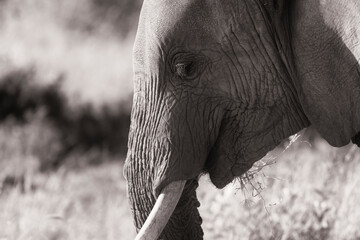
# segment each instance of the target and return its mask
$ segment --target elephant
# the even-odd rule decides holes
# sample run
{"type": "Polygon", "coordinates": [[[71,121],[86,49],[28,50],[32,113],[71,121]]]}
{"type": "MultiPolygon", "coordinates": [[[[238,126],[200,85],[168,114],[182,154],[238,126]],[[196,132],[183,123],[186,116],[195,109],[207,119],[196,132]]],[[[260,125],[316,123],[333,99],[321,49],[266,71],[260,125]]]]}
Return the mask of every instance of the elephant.
{"type": "Polygon", "coordinates": [[[348,144],[351,140],[358,145],[360,141],[360,2],[355,0],[144,0],[133,50],[134,90],[127,154],[124,169],[130,206],[138,234],[136,239],[203,239],[202,220],[198,211],[199,203],[196,194],[199,176],[208,174],[212,183],[218,188],[222,188],[245,173],[259,160],[288,137],[311,125],[331,146],[338,147],[348,144]]]}

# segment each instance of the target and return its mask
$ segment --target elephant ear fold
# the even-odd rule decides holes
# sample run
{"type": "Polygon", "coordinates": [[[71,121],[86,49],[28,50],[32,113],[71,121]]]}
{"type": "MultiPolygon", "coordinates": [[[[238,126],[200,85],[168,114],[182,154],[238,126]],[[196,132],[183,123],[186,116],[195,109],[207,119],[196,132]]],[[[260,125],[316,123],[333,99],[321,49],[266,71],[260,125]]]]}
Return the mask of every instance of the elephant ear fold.
{"type": "Polygon", "coordinates": [[[294,58],[296,80],[295,84],[303,110],[312,124],[331,145],[340,147],[347,144],[351,138],[360,131],[360,67],[357,59],[360,59],[360,47],[359,43],[360,31],[360,16],[359,12],[360,4],[353,1],[326,1],[326,5],[313,0],[298,0],[291,8],[291,41],[294,58]],[[338,12],[345,11],[343,16],[338,12]]]}

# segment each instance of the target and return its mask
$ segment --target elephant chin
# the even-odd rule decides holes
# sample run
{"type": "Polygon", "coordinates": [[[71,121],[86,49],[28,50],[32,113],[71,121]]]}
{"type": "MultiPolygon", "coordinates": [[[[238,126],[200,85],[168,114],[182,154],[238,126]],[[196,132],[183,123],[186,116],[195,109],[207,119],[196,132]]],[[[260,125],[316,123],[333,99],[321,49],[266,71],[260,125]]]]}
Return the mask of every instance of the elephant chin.
{"type": "Polygon", "coordinates": [[[360,146],[360,133],[359,131],[356,135],[351,138],[352,142],[358,146],[359,148],[360,146]]]}

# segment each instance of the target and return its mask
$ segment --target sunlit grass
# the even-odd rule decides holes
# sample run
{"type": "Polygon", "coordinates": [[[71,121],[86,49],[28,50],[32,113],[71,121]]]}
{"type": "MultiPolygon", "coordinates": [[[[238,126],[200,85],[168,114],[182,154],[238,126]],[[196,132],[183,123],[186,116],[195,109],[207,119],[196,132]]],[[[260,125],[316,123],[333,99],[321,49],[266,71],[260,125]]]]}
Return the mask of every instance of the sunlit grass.
{"type": "MultiPolygon", "coordinates": [[[[201,179],[198,194],[201,204],[200,210],[203,220],[202,226],[205,233],[205,239],[213,240],[218,239],[322,239],[358,239],[360,235],[358,227],[360,223],[360,211],[356,211],[360,194],[359,186],[360,178],[359,173],[360,169],[359,163],[360,152],[356,147],[350,145],[340,149],[333,148],[320,139],[311,145],[299,142],[275,158],[276,163],[266,167],[255,177],[252,185],[258,189],[261,183],[261,190],[256,190],[249,184],[241,191],[239,183],[231,184],[222,190],[215,189],[206,176],[201,179]]],[[[25,172],[17,173],[25,178],[23,182],[9,183],[2,178],[2,190],[0,196],[0,239],[134,239],[135,233],[126,196],[126,184],[122,174],[122,162],[109,162],[96,166],[78,165],[74,163],[101,156],[90,152],[73,158],[70,162],[53,173],[25,172]]],[[[36,162],[36,156],[28,160],[24,154],[22,161],[16,161],[12,158],[6,162],[15,173],[27,163],[36,162]]],[[[26,129],[24,133],[12,135],[13,138],[26,136],[26,129]]],[[[24,146],[30,144],[29,139],[24,141],[24,146]]]]}
{"type": "Polygon", "coordinates": [[[204,178],[200,188],[200,197],[202,201],[201,211],[204,221],[205,239],[344,239],[358,239],[360,235],[359,227],[360,221],[360,211],[356,211],[360,194],[359,185],[360,177],[358,173],[360,169],[359,163],[360,153],[356,146],[347,146],[341,149],[332,148],[324,140],[319,140],[311,146],[302,144],[291,148],[276,159],[276,163],[265,168],[258,176],[254,187],[258,189],[260,184],[262,188],[261,192],[250,186],[243,190],[239,190],[239,185],[231,185],[220,191],[215,189],[204,178]]]}
{"type": "Polygon", "coordinates": [[[19,124],[10,118],[0,126],[0,239],[14,240],[19,239],[29,240],[47,239],[51,240],[60,239],[120,239],[132,239],[135,233],[132,223],[126,197],[126,185],[122,173],[123,158],[113,157],[96,149],[85,152],[75,151],[67,157],[62,166],[56,170],[40,173],[41,165],[50,164],[58,154],[57,146],[62,142],[49,122],[44,119],[42,111],[35,114],[37,115],[29,116],[28,124],[19,124]]]}
{"type": "Polygon", "coordinates": [[[122,176],[121,165],[112,163],[103,165],[98,167],[89,167],[85,169],[77,170],[71,170],[61,169],[55,173],[49,175],[45,174],[36,176],[37,180],[33,180],[39,185],[35,185],[33,190],[25,193],[16,188],[4,193],[0,196],[0,239],[87,239],[132,239],[136,230],[133,229],[126,197],[125,183],[122,176]]]}

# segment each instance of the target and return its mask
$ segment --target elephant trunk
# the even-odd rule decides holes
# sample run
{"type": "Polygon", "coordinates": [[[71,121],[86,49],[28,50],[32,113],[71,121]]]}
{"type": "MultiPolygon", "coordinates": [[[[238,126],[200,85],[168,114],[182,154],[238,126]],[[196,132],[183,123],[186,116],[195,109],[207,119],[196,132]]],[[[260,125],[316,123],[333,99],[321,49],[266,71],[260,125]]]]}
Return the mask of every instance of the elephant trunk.
{"type": "MultiPolygon", "coordinates": [[[[128,153],[124,168],[124,175],[127,180],[129,201],[138,233],[140,239],[151,230],[146,224],[152,225],[153,221],[162,222],[151,236],[155,239],[161,233],[159,239],[203,239],[203,233],[201,227],[201,218],[198,211],[199,203],[196,196],[196,189],[198,185],[197,179],[203,168],[203,163],[193,159],[205,159],[206,149],[207,142],[194,144],[193,134],[186,121],[182,119],[183,115],[176,115],[175,107],[168,104],[150,101],[151,96],[139,93],[135,95],[129,138],[128,153]],[[169,209],[174,211],[159,212],[155,210],[151,213],[155,205],[160,205],[157,201],[162,199],[165,204],[172,199],[176,199],[169,209]],[[180,187],[172,193],[178,197],[164,196],[165,192],[179,181],[186,182],[182,192],[180,187]],[[167,221],[156,219],[160,215],[170,219],[167,221]],[[168,107],[174,111],[170,115],[168,107]],[[181,131],[175,132],[171,129],[180,129],[181,131]],[[150,215],[150,220],[145,223],[150,215]],[[199,146],[200,150],[194,148],[199,146]],[[151,217],[155,214],[155,219],[151,217]]],[[[160,210],[168,208],[160,206],[160,210]]]]}

